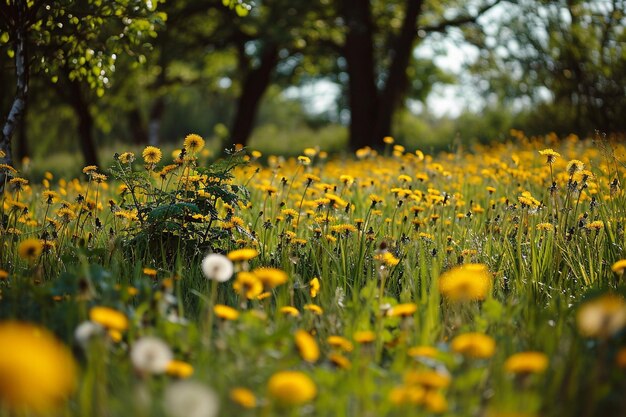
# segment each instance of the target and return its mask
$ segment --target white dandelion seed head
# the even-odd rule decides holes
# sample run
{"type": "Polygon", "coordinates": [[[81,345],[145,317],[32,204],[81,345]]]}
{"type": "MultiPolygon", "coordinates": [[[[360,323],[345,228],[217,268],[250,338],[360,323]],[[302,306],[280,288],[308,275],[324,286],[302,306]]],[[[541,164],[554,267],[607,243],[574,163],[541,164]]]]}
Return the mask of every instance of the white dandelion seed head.
{"type": "Polygon", "coordinates": [[[169,363],[173,358],[173,354],[169,346],[162,340],[155,337],[147,336],[139,339],[134,343],[131,349],[130,354],[131,361],[136,370],[140,372],[156,374],[165,372],[169,363]]]}
{"type": "Polygon", "coordinates": [[[231,278],[234,272],[234,268],[233,264],[226,256],[215,253],[206,255],[202,262],[202,270],[204,275],[207,279],[214,280],[218,282],[226,282],[231,278]]]}
{"type": "Polygon", "coordinates": [[[166,388],[164,395],[164,408],[167,414],[171,417],[215,417],[219,409],[219,401],[218,397],[212,389],[198,382],[186,380],[173,383],[166,388]]]}
{"type": "Polygon", "coordinates": [[[104,334],[104,328],[100,324],[90,321],[84,321],[77,326],[74,332],[74,338],[76,342],[81,348],[85,350],[88,348],[90,340],[93,338],[104,334]]]}

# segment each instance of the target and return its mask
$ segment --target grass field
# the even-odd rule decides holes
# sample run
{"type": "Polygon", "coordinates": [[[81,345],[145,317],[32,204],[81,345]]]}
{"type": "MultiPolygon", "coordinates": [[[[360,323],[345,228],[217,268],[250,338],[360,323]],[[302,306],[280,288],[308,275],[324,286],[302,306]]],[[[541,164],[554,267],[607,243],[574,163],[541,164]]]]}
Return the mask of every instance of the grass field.
{"type": "Polygon", "coordinates": [[[202,138],[191,134],[171,156],[152,146],[135,155],[119,149],[110,167],[84,167],[82,178],[70,179],[46,173],[42,181],[30,181],[7,165],[0,168],[13,173],[0,204],[0,416],[121,416],[489,416],[626,416],[625,194],[626,146],[603,138],[529,138],[513,130],[509,142],[429,156],[386,140],[383,150],[362,149],[350,156],[329,158],[319,149],[307,148],[297,157],[286,158],[246,151],[232,152],[208,166],[202,138]]]}

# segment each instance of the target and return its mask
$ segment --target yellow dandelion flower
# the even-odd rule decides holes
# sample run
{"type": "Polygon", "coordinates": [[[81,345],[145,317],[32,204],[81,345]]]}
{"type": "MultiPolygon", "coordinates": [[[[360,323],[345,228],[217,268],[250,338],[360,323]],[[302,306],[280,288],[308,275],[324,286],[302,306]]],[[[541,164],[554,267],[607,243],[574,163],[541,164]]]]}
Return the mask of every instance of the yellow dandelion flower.
{"type": "Polygon", "coordinates": [[[119,157],[119,161],[124,164],[128,164],[132,163],[135,159],[135,154],[132,152],[123,152],[119,157]]]}
{"type": "Polygon", "coordinates": [[[220,304],[218,304],[213,307],[213,311],[216,316],[224,320],[235,320],[239,318],[240,312],[232,307],[220,304]]]}
{"type": "Polygon", "coordinates": [[[9,410],[11,415],[49,414],[62,405],[74,390],[76,386],[76,364],[69,349],[44,328],[30,324],[12,321],[0,322],[0,364],[2,383],[0,387],[0,403],[9,410]]]}
{"type": "Polygon", "coordinates": [[[165,372],[169,375],[177,378],[184,379],[190,377],[194,373],[194,369],[192,365],[186,362],[178,360],[171,360],[168,364],[165,372]]]}
{"type": "Polygon", "coordinates": [[[336,353],[331,353],[328,357],[329,361],[335,365],[336,367],[344,369],[350,369],[351,367],[351,363],[349,359],[343,355],[336,353]]]}
{"type": "Polygon", "coordinates": [[[556,159],[557,158],[561,156],[560,154],[556,152],[552,149],[551,150],[550,148],[539,151],[539,155],[546,156],[547,160],[546,161],[547,164],[552,164],[556,159]]]}
{"type": "Polygon", "coordinates": [[[393,144],[394,142],[394,138],[390,136],[386,136],[383,138],[383,142],[386,144],[393,144]]]}
{"type": "Polygon", "coordinates": [[[300,155],[297,159],[299,163],[305,166],[307,166],[311,164],[311,159],[307,156],[300,155]]]}
{"type": "Polygon", "coordinates": [[[387,315],[393,317],[408,317],[414,314],[417,310],[417,305],[413,303],[406,303],[404,304],[399,304],[393,307],[387,311],[387,315]]]}
{"type": "Polygon", "coordinates": [[[82,172],[88,175],[96,172],[97,170],[97,166],[95,165],[87,165],[89,166],[85,166],[82,170],[82,172]]]}
{"type": "Polygon", "coordinates": [[[443,273],[439,279],[439,290],[444,297],[453,302],[462,301],[476,301],[485,299],[491,287],[491,277],[485,264],[465,264],[451,269],[443,273]]]}
{"type": "Polygon", "coordinates": [[[376,334],[372,331],[358,331],[354,333],[353,338],[357,343],[364,344],[372,343],[376,338],[376,334]]]}
{"type": "Polygon", "coordinates": [[[89,317],[91,321],[99,324],[108,329],[112,329],[120,331],[125,331],[128,327],[129,324],[126,315],[119,311],[108,307],[101,306],[97,306],[90,309],[89,313],[89,317]]]}
{"type": "Polygon", "coordinates": [[[259,296],[263,291],[263,284],[259,278],[255,274],[248,272],[242,271],[237,274],[234,284],[233,283],[233,288],[240,296],[244,296],[248,299],[253,299],[259,296]]]}
{"type": "Polygon", "coordinates": [[[545,231],[550,232],[554,231],[554,225],[552,224],[547,222],[543,222],[536,225],[536,230],[541,231],[545,231]]]}
{"type": "Polygon", "coordinates": [[[622,259],[617,261],[612,265],[612,271],[617,274],[623,274],[626,269],[626,259],[622,259]]]}
{"type": "Polygon", "coordinates": [[[626,302],[622,296],[611,294],[606,294],[581,304],[577,314],[577,323],[579,331],[583,336],[604,339],[616,334],[626,326],[626,302]]]}
{"type": "Polygon", "coordinates": [[[314,382],[304,373],[296,371],[282,371],[274,374],[268,381],[268,393],[275,401],[282,405],[299,405],[307,403],[314,399],[317,394],[317,388],[314,382]]]}
{"type": "Polygon", "coordinates": [[[263,284],[266,289],[270,289],[283,284],[288,281],[288,275],[283,271],[279,269],[270,267],[263,267],[259,268],[255,268],[252,272],[263,284]]]}
{"type": "Polygon", "coordinates": [[[582,161],[574,159],[569,161],[566,167],[566,170],[570,176],[572,176],[578,172],[582,171],[584,168],[584,164],[582,161]]]}
{"type": "Polygon", "coordinates": [[[405,385],[419,385],[427,389],[442,389],[447,387],[450,385],[451,379],[450,375],[431,370],[419,370],[421,371],[410,370],[405,373],[403,378],[405,385]]]}
{"type": "Polygon", "coordinates": [[[441,392],[437,391],[427,391],[424,396],[423,403],[427,410],[433,413],[439,414],[444,413],[448,410],[448,406],[447,401],[441,392]]]}
{"type": "Polygon", "coordinates": [[[143,160],[144,158],[145,163],[151,165],[156,164],[160,161],[162,157],[162,153],[160,149],[154,146],[148,146],[143,150],[142,154],[143,160]]]}
{"type": "Polygon", "coordinates": [[[185,137],[184,142],[184,147],[189,153],[194,154],[201,150],[205,146],[205,142],[203,138],[196,134],[190,134],[185,137]]]}
{"type": "Polygon", "coordinates": [[[319,306],[315,304],[307,304],[303,306],[304,311],[305,310],[310,311],[314,314],[317,315],[322,315],[323,313],[323,309],[319,306]]]}
{"type": "Polygon", "coordinates": [[[300,313],[298,309],[292,306],[284,306],[279,309],[279,313],[293,317],[297,317],[301,314],[300,313]]]}
{"type": "Polygon", "coordinates": [[[417,358],[421,357],[428,358],[436,358],[440,352],[436,348],[429,346],[416,346],[408,349],[407,354],[412,357],[417,358]]]}
{"type": "Polygon", "coordinates": [[[240,387],[236,387],[231,390],[229,394],[230,399],[241,407],[249,409],[256,407],[257,403],[257,400],[253,392],[248,389],[240,387]]]}
{"type": "Polygon", "coordinates": [[[504,365],[504,369],[508,372],[518,374],[542,373],[548,366],[548,357],[542,352],[528,351],[514,354],[507,359],[504,365]]]}
{"type": "Polygon", "coordinates": [[[451,345],[451,349],[455,352],[471,358],[485,359],[493,356],[496,347],[495,340],[489,336],[481,333],[466,333],[458,336],[453,339],[451,345]]]}
{"type": "Polygon", "coordinates": [[[0,280],[7,280],[9,276],[9,274],[6,270],[2,269],[0,269],[0,280]]]}
{"type": "Polygon", "coordinates": [[[41,254],[43,250],[43,244],[40,239],[32,238],[23,240],[18,247],[18,253],[21,258],[31,262],[38,258],[41,254]]]}
{"type": "Polygon", "coordinates": [[[319,359],[320,353],[318,345],[314,338],[307,332],[303,330],[297,330],[294,336],[295,343],[300,355],[304,361],[311,363],[315,362],[319,359]]]}
{"type": "Polygon", "coordinates": [[[147,267],[146,267],[144,268],[143,269],[143,274],[149,277],[154,278],[157,276],[158,271],[155,269],[147,267]]]}
{"type": "Polygon", "coordinates": [[[259,252],[253,248],[244,248],[242,249],[234,250],[228,253],[227,256],[231,261],[236,262],[241,262],[250,260],[258,256],[259,252]]]}
{"type": "Polygon", "coordinates": [[[350,352],[352,351],[354,347],[352,343],[347,339],[341,336],[333,335],[332,335],[327,338],[327,343],[332,347],[342,350],[346,352],[350,352]]]}
{"type": "Polygon", "coordinates": [[[319,279],[316,277],[309,281],[309,291],[311,298],[315,298],[318,294],[320,290],[321,285],[319,279]]]}

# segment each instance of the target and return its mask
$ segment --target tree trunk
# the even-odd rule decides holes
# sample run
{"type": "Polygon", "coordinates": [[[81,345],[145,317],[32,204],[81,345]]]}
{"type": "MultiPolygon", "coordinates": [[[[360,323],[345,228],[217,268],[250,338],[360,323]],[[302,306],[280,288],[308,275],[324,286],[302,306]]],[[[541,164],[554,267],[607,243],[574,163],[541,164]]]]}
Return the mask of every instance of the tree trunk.
{"type": "Polygon", "coordinates": [[[407,86],[407,69],[410,63],[414,42],[417,36],[417,21],[421,11],[423,0],[407,0],[405,15],[399,36],[396,39],[392,48],[392,60],[390,65],[386,82],[378,103],[378,107],[375,134],[375,139],[378,140],[386,136],[392,135],[392,122],[393,116],[403,96],[403,92],[407,86]]]}
{"type": "Polygon", "coordinates": [[[16,154],[18,161],[22,161],[26,158],[30,156],[30,151],[28,143],[27,127],[28,109],[28,104],[26,104],[24,108],[19,127],[19,132],[18,137],[16,154]]]}
{"type": "Polygon", "coordinates": [[[373,25],[369,1],[363,0],[344,0],[342,6],[342,14],[347,24],[348,30],[344,47],[344,55],[346,59],[349,77],[348,90],[348,96],[350,109],[349,146],[354,150],[366,146],[372,146],[376,144],[374,133],[378,96],[375,78],[375,68],[373,46],[373,25]]]}
{"type": "Polygon", "coordinates": [[[148,124],[148,143],[153,146],[157,146],[160,142],[161,129],[162,121],[165,110],[165,98],[160,94],[153,104],[150,113],[148,124]]]}
{"type": "Polygon", "coordinates": [[[144,145],[148,143],[148,134],[146,129],[145,129],[143,117],[142,117],[141,113],[137,107],[134,107],[128,114],[128,120],[129,128],[131,132],[133,143],[136,145],[144,145]]]}
{"type": "Polygon", "coordinates": [[[245,146],[247,144],[252,132],[257,114],[260,101],[270,84],[271,75],[277,64],[279,58],[277,45],[269,43],[264,48],[259,66],[249,71],[245,79],[241,95],[238,100],[237,106],[231,129],[230,144],[241,144],[245,146]]]}
{"type": "Polygon", "coordinates": [[[70,88],[72,93],[70,98],[70,102],[78,118],[78,132],[81,151],[83,155],[85,165],[94,165],[98,166],[98,157],[94,137],[94,122],[93,117],[90,111],[89,104],[85,98],[79,81],[69,81],[70,88]]]}
{"type": "MultiPolygon", "coordinates": [[[[16,91],[11,108],[3,126],[0,141],[0,150],[5,155],[0,158],[0,163],[9,165],[13,165],[13,160],[11,146],[11,138],[22,117],[26,104],[28,89],[28,71],[26,55],[26,32],[24,24],[25,19],[23,7],[18,7],[17,13],[18,17],[16,24],[15,37],[15,57],[16,79],[16,91]]],[[[0,170],[0,193],[4,191],[5,186],[9,179],[9,173],[5,170],[0,170]]]]}

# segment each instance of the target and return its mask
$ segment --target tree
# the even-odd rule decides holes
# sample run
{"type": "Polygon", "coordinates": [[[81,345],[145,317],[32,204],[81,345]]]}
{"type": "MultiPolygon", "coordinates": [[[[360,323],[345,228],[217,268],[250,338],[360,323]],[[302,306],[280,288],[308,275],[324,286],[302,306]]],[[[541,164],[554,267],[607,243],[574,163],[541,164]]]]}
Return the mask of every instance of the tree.
{"type": "Polygon", "coordinates": [[[488,90],[501,100],[510,102],[526,98],[531,110],[537,109],[529,122],[535,124],[537,129],[569,133],[590,134],[596,129],[614,132],[626,132],[626,120],[623,116],[626,111],[626,59],[626,30],[626,1],[622,0],[520,0],[503,14],[496,30],[482,42],[482,58],[472,67],[477,75],[489,81],[488,90]]]}
{"type": "Polygon", "coordinates": [[[393,114],[402,103],[409,80],[407,72],[416,43],[430,33],[445,32],[448,28],[472,25],[476,26],[478,18],[501,1],[499,0],[447,2],[445,7],[440,2],[419,0],[386,1],[337,0],[338,21],[345,29],[345,40],[340,50],[346,62],[346,70],[349,76],[348,87],[348,100],[350,111],[350,147],[356,149],[365,146],[379,146],[383,137],[392,134],[392,126],[393,114]]]}
{"type": "MultiPolygon", "coordinates": [[[[86,0],[79,3],[71,0],[10,0],[0,2],[0,40],[3,46],[0,50],[0,55],[12,57],[15,74],[15,94],[3,125],[0,140],[0,149],[5,156],[0,159],[0,163],[13,164],[11,139],[24,113],[28,101],[29,79],[33,73],[57,83],[62,75],[71,82],[83,82],[99,96],[103,95],[115,70],[115,62],[118,54],[133,53],[142,47],[145,40],[156,35],[155,26],[166,18],[155,10],[159,0],[151,2],[140,0],[86,0]]],[[[0,192],[6,183],[6,173],[0,173],[0,192]]]]}

